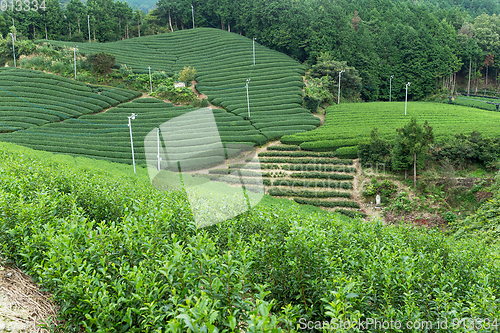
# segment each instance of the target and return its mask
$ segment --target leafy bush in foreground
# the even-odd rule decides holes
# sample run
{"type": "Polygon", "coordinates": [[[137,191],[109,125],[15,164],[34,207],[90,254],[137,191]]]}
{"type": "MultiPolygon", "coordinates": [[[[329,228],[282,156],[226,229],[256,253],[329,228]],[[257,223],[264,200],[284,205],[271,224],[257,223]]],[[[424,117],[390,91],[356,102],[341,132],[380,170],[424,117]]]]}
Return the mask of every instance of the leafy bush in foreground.
{"type": "Polygon", "coordinates": [[[38,152],[0,143],[0,245],[4,257],[15,262],[52,293],[61,306],[60,317],[67,320],[64,332],[216,332],[281,332],[296,332],[300,317],[314,321],[335,319],[363,320],[370,317],[388,321],[445,320],[451,323],[458,318],[496,318],[500,316],[498,289],[500,282],[499,248],[472,236],[465,240],[453,240],[436,229],[418,229],[408,226],[385,226],[381,223],[353,220],[323,212],[306,212],[296,205],[284,204],[258,207],[231,220],[200,230],[195,230],[185,195],[181,192],[164,193],[153,190],[149,185],[146,171],[138,168],[139,176],[132,175],[130,167],[38,152]]]}

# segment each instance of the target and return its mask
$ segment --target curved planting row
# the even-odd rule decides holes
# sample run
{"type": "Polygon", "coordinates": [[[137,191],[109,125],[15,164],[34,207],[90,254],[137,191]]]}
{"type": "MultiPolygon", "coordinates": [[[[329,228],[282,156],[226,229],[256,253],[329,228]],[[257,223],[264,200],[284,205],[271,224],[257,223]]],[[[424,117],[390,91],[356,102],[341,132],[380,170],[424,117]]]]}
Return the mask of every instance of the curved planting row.
{"type": "Polygon", "coordinates": [[[2,68],[0,72],[0,132],[10,132],[56,122],[72,118],[77,118],[82,115],[100,112],[105,109],[139,96],[141,93],[115,88],[92,86],[65,78],[36,71],[12,68],[2,68]]]}
{"type": "MultiPolygon", "coordinates": [[[[133,112],[137,116],[131,121],[133,134],[136,163],[146,163],[144,141],[150,132],[172,119],[177,118],[173,129],[169,127],[161,132],[161,142],[169,142],[169,154],[181,158],[191,157],[195,164],[211,163],[218,164],[226,157],[235,155],[241,151],[240,145],[244,144],[252,146],[266,142],[266,138],[247,121],[237,116],[218,109],[211,110],[216,124],[212,124],[212,129],[205,123],[186,114],[196,110],[189,107],[175,107],[171,104],[156,99],[146,98],[140,98],[128,103],[122,104],[103,113],[82,116],[77,119],[69,119],[62,121],[12,133],[0,135],[0,140],[11,142],[42,150],[103,159],[116,162],[127,163],[132,163],[130,136],[128,125],[128,118],[133,112]],[[220,140],[224,145],[224,151],[215,149],[220,146],[220,140]]],[[[152,148],[157,146],[156,133],[146,141],[152,148]]],[[[165,157],[163,163],[167,163],[169,158],[165,157]]]]}
{"type": "MultiPolygon", "coordinates": [[[[161,70],[171,75],[188,66],[194,67],[197,71],[197,90],[207,95],[212,104],[222,106],[234,114],[250,120],[252,124],[268,140],[290,134],[312,130],[320,125],[320,120],[301,107],[302,102],[301,91],[304,85],[302,78],[305,69],[297,62],[285,55],[256,44],[255,52],[256,64],[253,65],[252,41],[245,37],[216,29],[200,28],[137,38],[111,43],[77,43],[79,52],[85,54],[103,51],[114,54],[118,64],[125,64],[132,67],[135,72],[145,71],[149,65],[155,70],[161,70]],[[250,117],[248,113],[247,96],[245,87],[247,79],[250,79],[248,88],[250,105],[250,117]]],[[[54,45],[72,47],[75,43],[49,41],[54,45]]]]}

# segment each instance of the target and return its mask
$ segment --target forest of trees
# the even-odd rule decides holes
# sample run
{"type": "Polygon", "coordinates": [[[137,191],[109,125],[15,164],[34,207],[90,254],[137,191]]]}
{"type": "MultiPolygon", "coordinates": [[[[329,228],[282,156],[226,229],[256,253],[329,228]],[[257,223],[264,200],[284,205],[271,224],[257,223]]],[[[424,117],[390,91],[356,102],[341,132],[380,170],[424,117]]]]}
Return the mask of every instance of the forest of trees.
{"type": "Polygon", "coordinates": [[[329,0],[198,0],[186,1],[158,0],[157,7],[146,14],[138,8],[134,10],[125,2],[114,2],[110,0],[72,0],[61,6],[57,0],[46,0],[46,9],[30,12],[5,10],[0,17],[0,31],[4,39],[11,30],[13,21],[17,37],[27,39],[51,39],[81,41],[88,41],[87,15],[90,15],[90,31],[92,41],[102,42],[192,28],[191,4],[195,9],[195,27],[213,27],[256,38],[259,43],[287,54],[300,61],[315,64],[319,56],[326,52],[337,61],[343,61],[357,70],[362,80],[358,92],[363,100],[388,100],[389,88],[389,78],[392,74],[393,99],[404,97],[404,83],[412,82],[409,99],[421,99],[443,88],[454,89],[458,78],[464,80],[471,73],[473,86],[489,84],[490,89],[498,88],[497,78],[500,65],[497,59],[500,54],[500,17],[492,13],[500,12],[500,3],[496,1],[473,2],[469,1],[433,0],[414,1],[390,0],[365,1],[329,0]]]}

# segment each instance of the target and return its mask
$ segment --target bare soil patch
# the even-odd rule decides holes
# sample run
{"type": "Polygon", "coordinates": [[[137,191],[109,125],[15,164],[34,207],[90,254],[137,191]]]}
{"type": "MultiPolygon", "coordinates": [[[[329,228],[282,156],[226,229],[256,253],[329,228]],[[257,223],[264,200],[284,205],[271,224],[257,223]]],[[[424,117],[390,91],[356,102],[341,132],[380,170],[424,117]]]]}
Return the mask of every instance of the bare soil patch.
{"type": "Polygon", "coordinates": [[[38,286],[26,275],[20,269],[13,267],[4,267],[0,266],[0,332],[13,332],[46,333],[50,332],[41,326],[49,327],[51,322],[57,317],[57,308],[51,300],[51,295],[46,292],[42,292],[38,286]]]}

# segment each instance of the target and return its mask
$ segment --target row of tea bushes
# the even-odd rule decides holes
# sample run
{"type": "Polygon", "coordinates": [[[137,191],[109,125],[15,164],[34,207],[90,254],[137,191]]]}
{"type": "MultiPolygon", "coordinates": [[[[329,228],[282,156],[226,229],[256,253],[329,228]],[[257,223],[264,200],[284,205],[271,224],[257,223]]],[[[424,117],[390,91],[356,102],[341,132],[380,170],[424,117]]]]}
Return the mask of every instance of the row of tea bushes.
{"type": "Polygon", "coordinates": [[[299,190],[292,189],[276,188],[269,188],[269,195],[276,196],[300,197],[309,198],[329,198],[336,197],[351,198],[351,194],[349,192],[327,191],[321,191],[299,190]]]}
{"type": "Polygon", "coordinates": [[[351,201],[332,201],[320,200],[312,199],[298,198],[294,198],[294,201],[301,204],[305,204],[322,207],[328,207],[326,208],[335,207],[343,207],[356,208],[360,208],[359,204],[355,202],[351,201]]]}
{"type": "Polygon", "coordinates": [[[77,118],[83,115],[100,112],[108,108],[138,97],[140,93],[117,88],[91,86],[59,76],[47,74],[37,71],[13,68],[1,68],[0,73],[0,132],[10,132],[39,126],[51,123],[57,123],[63,120],[77,118]]]}

